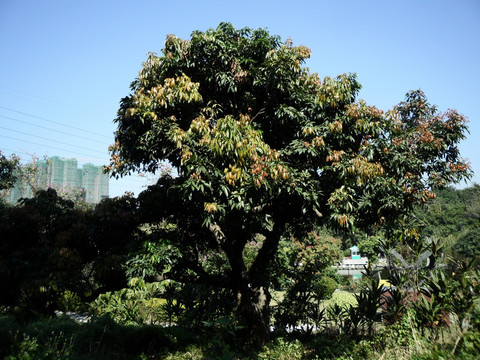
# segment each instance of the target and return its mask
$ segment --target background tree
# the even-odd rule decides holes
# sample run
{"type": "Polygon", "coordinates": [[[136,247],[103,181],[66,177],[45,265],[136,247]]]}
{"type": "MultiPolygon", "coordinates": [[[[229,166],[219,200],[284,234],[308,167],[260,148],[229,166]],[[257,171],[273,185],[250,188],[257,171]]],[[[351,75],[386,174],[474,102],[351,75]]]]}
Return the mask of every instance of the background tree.
{"type": "MultiPolygon", "coordinates": [[[[9,159],[3,155],[0,150],[0,194],[14,186],[16,180],[16,176],[15,172],[18,167],[19,163],[19,158],[14,155],[9,159]]],[[[3,193],[0,200],[1,202],[3,199],[3,193]]]]}
{"type": "Polygon", "coordinates": [[[270,269],[272,286],[280,279],[284,278],[281,290],[284,290],[283,299],[276,309],[275,320],[276,329],[285,329],[289,327],[294,330],[297,325],[302,324],[301,330],[309,333],[315,328],[320,329],[319,325],[324,319],[324,314],[322,301],[331,297],[338,285],[337,279],[339,276],[331,266],[343,257],[340,246],[341,241],[331,236],[325,230],[310,232],[304,239],[298,240],[294,239],[282,240],[279,245],[279,249],[270,269]]]}
{"type": "MultiPolygon", "coordinates": [[[[45,170],[40,169],[38,166],[38,158],[34,155],[32,155],[32,161],[22,165],[19,158],[14,155],[10,160],[10,168],[11,174],[8,189],[15,188],[19,193],[21,198],[32,198],[37,190],[46,190],[46,185],[42,186],[39,186],[38,178],[45,170]]],[[[8,192],[4,192],[3,197],[8,194],[8,192]]]]}
{"type": "Polygon", "coordinates": [[[151,53],[131,86],[132,93],[123,99],[115,121],[118,126],[109,169],[115,177],[138,171],[156,171],[164,160],[176,169],[176,176],[163,178],[139,199],[150,216],[150,221],[171,223],[169,231],[163,231],[161,242],[177,250],[170,263],[157,265],[167,277],[185,282],[202,283],[230,289],[237,293],[238,310],[258,345],[266,342],[269,332],[270,302],[268,269],[277,251],[280,240],[288,233],[299,239],[320,224],[332,227],[398,227],[416,203],[423,203],[434,196],[431,189],[468,176],[468,165],[459,157],[457,144],[464,136],[466,129],[464,117],[453,111],[441,114],[428,104],[422,91],[410,92],[403,103],[387,114],[356,99],[360,84],[352,73],[322,80],[302,65],[311,53],[305,46],[294,46],[290,40],[284,43],[264,30],[237,29],[223,22],[217,29],[193,32],[190,40],[183,40],[168,34],[161,57],[151,53]],[[244,250],[249,241],[260,239],[254,261],[245,262],[244,250]],[[207,266],[213,253],[215,261],[223,266],[207,266]]]}
{"type": "Polygon", "coordinates": [[[480,254],[480,186],[476,184],[471,187],[463,189],[456,189],[449,187],[437,192],[437,196],[426,208],[416,210],[418,218],[422,224],[424,235],[441,240],[447,248],[449,254],[455,257],[478,257],[480,254]]]}
{"type": "Polygon", "coordinates": [[[0,303],[6,306],[9,311],[14,312],[25,318],[47,313],[52,314],[56,305],[57,291],[60,286],[53,278],[60,279],[67,268],[72,269],[77,267],[78,254],[65,246],[55,246],[60,242],[65,242],[65,231],[79,221],[79,216],[73,208],[73,204],[58,197],[54,190],[39,192],[35,198],[23,200],[23,204],[2,209],[0,216],[0,273],[2,278],[0,303]]]}
{"type": "Polygon", "coordinates": [[[135,239],[135,231],[138,225],[136,214],[136,200],[129,196],[112,199],[105,199],[93,209],[75,207],[73,202],[62,198],[52,189],[39,191],[32,199],[23,199],[17,205],[0,209],[0,276],[2,280],[0,287],[0,304],[9,312],[17,314],[20,318],[27,319],[43,315],[52,315],[54,310],[61,309],[62,294],[67,290],[83,301],[93,300],[102,292],[121,289],[127,285],[125,270],[122,265],[126,260],[126,256],[135,239]]]}

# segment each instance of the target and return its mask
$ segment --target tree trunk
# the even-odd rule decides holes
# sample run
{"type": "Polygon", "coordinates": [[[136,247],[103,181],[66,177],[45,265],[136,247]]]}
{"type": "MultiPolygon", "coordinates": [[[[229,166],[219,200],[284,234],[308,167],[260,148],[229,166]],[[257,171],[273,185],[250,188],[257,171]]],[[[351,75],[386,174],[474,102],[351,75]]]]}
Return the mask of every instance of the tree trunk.
{"type": "Polygon", "coordinates": [[[283,234],[285,227],[285,222],[276,222],[272,231],[265,239],[261,248],[247,273],[242,276],[239,293],[240,297],[239,302],[238,311],[245,321],[247,326],[250,331],[250,342],[254,345],[260,347],[264,345],[269,341],[270,335],[270,307],[271,295],[270,295],[267,277],[267,269],[274,257],[277,250],[281,235],[283,234]]]}
{"type": "Polygon", "coordinates": [[[244,319],[249,330],[249,342],[253,345],[259,347],[263,346],[269,341],[270,335],[270,327],[269,323],[270,317],[270,303],[271,297],[267,287],[265,286],[258,286],[254,287],[249,284],[239,291],[239,302],[238,311],[240,316],[244,319]]]}

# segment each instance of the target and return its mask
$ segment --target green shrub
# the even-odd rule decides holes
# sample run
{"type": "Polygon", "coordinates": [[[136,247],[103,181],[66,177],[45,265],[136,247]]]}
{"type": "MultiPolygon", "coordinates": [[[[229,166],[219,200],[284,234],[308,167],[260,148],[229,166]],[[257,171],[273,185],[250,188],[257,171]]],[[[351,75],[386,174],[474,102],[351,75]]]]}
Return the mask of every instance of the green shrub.
{"type": "Polygon", "coordinates": [[[284,338],[277,338],[272,342],[265,347],[258,355],[257,359],[268,360],[289,360],[304,359],[308,355],[308,351],[304,347],[298,340],[291,340],[284,338]]]}
{"type": "Polygon", "coordinates": [[[129,284],[129,288],[125,288],[114,292],[108,292],[99,296],[95,301],[90,304],[90,311],[96,316],[108,315],[117,322],[121,324],[128,325],[157,324],[167,322],[167,314],[164,309],[166,305],[166,300],[160,297],[164,292],[165,287],[163,283],[145,283],[142,279],[133,278],[129,284]]]}
{"type": "Polygon", "coordinates": [[[60,335],[51,336],[45,343],[39,343],[38,339],[25,335],[19,343],[14,345],[11,349],[12,354],[7,356],[5,360],[69,360],[72,352],[74,338],[66,338],[60,335]]]}
{"type": "Polygon", "coordinates": [[[80,324],[67,317],[43,319],[21,326],[10,318],[2,317],[0,323],[1,337],[0,358],[15,359],[100,359],[104,360],[113,359],[135,359],[142,354],[147,355],[165,354],[177,348],[195,342],[195,337],[189,337],[184,333],[156,326],[126,326],[118,324],[108,317],[95,318],[90,323],[80,324]]]}

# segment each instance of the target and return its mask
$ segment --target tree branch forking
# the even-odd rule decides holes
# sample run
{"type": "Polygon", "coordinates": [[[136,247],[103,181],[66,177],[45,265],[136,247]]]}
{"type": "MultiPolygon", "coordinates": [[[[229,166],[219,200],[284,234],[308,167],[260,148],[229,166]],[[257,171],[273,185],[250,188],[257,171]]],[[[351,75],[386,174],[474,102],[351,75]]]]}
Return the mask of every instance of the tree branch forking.
{"type": "Polygon", "coordinates": [[[221,248],[223,244],[224,244],[226,240],[226,236],[225,235],[218,224],[214,223],[210,223],[208,227],[210,232],[214,235],[216,241],[219,247],[221,248]]]}

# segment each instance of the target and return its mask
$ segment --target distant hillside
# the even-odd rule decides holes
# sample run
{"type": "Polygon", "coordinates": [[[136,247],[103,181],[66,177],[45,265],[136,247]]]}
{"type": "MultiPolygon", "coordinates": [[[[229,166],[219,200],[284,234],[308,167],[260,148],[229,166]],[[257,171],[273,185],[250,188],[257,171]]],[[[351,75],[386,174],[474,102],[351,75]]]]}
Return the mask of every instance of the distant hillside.
{"type": "Polygon", "coordinates": [[[475,184],[474,186],[460,190],[452,188],[447,188],[437,192],[437,197],[426,208],[417,210],[417,215],[423,224],[425,233],[430,236],[445,240],[446,245],[450,248],[451,253],[468,257],[475,256],[480,256],[480,185],[475,184]]]}

